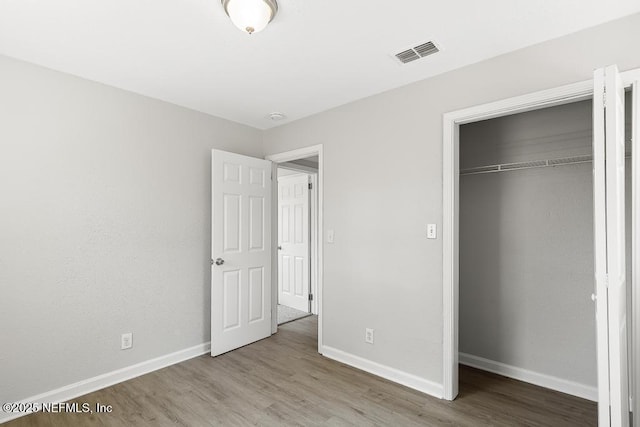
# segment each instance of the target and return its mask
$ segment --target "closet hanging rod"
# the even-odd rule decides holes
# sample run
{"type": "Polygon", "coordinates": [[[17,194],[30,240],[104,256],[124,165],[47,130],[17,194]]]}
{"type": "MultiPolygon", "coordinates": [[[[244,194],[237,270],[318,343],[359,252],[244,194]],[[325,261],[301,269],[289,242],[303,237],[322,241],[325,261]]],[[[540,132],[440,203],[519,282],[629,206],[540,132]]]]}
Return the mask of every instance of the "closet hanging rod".
{"type": "MultiPolygon", "coordinates": [[[[545,160],[531,161],[527,162],[511,163],[484,166],[464,169],[460,169],[460,175],[468,175],[501,172],[526,169],[550,167],[593,162],[592,161],[592,155],[587,155],[583,156],[578,156],[545,160]]],[[[624,157],[631,158],[631,154],[628,154],[624,157]]]]}

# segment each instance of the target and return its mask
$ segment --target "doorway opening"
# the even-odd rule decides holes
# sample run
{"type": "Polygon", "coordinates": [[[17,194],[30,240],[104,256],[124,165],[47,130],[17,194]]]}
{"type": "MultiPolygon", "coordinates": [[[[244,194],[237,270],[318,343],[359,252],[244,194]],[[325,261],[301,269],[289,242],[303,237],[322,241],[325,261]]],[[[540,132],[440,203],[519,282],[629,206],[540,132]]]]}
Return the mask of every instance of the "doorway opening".
{"type": "Polygon", "coordinates": [[[323,251],[322,243],[323,229],[323,162],[322,145],[317,145],[266,156],[266,160],[273,162],[274,168],[274,180],[282,175],[283,189],[288,188],[289,199],[283,198],[281,204],[281,188],[272,192],[272,236],[277,237],[272,240],[272,283],[278,287],[277,291],[272,292],[272,333],[276,333],[278,326],[278,310],[279,302],[283,302],[307,315],[313,314],[318,316],[318,352],[322,354],[322,307],[323,251]],[[296,187],[299,195],[304,194],[305,179],[307,179],[308,213],[305,213],[304,203],[295,205],[296,187]],[[304,267],[305,255],[297,256],[298,250],[308,250],[308,267],[304,267]],[[294,246],[296,231],[298,235],[298,246],[294,246]],[[306,231],[304,225],[305,220],[309,225],[306,231]],[[301,221],[294,221],[296,214],[301,221]],[[282,244],[285,239],[290,246],[282,244]],[[285,212],[284,216],[281,212],[280,206],[285,212]],[[296,291],[296,283],[301,284],[296,291]],[[306,240],[308,244],[299,244],[306,240]],[[305,292],[305,282],[308,286],[305,292]]]}
{"type": "Polygon", "coordinates": [[[280,325],[317,313],[317,305],[314,296],[317,285],[317,246],[318,242],[317,221],[318,216],[317,207],[318,155],[282,163],[276,165],[277,186],[277,222],[278,226],[277,241],[278,272],[277,293],[277,321],[280,325]]]}

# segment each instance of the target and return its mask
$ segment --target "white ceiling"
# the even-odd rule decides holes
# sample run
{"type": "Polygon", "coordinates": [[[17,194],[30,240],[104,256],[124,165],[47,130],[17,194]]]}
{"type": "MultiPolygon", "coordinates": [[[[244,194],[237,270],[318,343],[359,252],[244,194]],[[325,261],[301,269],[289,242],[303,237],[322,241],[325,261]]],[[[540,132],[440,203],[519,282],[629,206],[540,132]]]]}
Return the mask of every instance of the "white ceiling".
{"type": "Polygon", "coordinates": [[[236,29],[225,14],[219,0],[0,0],[0,54],[6,55],[260,128],[265,129],[535,43],[554,38],[640,11],[640,0],[469,0],[447,1],[403,0],[278,0],[280,10],[274,21],[262,32],[250,36],[236,29]],[[402,66],[393,61],[391,54],[430,40],[435,41],[444,50],[433,56],[402,66]],[[266,115],[275,111],[286,113],[287,120],[273,123],[266,115]]]}

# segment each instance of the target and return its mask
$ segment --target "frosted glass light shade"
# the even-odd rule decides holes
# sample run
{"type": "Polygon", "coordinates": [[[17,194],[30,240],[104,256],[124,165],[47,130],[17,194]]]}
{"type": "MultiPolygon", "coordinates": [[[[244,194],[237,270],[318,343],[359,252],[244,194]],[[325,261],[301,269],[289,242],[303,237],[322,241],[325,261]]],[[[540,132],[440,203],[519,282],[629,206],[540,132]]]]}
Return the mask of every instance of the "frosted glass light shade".
{"type": "Polygon", "coordinates": [[[264,29],[276,14],[278,6],[275,0],[221,0],[226,12],[235,26],[241,30],[250,34],[259,32],[264,29]]]}

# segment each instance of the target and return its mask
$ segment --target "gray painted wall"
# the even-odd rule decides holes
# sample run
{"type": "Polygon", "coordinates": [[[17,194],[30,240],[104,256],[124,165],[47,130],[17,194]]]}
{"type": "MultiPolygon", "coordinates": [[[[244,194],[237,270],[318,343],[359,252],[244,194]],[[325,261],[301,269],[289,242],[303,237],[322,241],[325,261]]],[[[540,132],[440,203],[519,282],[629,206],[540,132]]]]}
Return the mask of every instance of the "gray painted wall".
{"type": "Polygon", "coordinates": [[[14,401],[209,341],[210,331],[210,149],[217,148],[262,157],[261,133],[251,128],[144,97],[0,56],[0,315],[0,401],[14,401]],[[133,332],[133,350],[120,351],[120,333],[133,332]]]}
{"type": "MultiPolygon", "coordinates": [[[[336,108],[265,132],[265,151],[269,154],[317,144],[324,144],[324,230],[335,229],[335,244],[324,244],[324,269],[323,320],[324,344],[366,359],[404,371],[437,383],[442,383],[442,240],[426,240],[426,225],[431,222],[442,224],[442,113],[575,82],[590,79],[594,68],[615,63],[623,70],[640,67],[640,52],[635,45],[640,36],[640,14],[502,56],[336,108]],[[375,328],[375,346],[364,343],[364,331],[368,327],[375,328]]],[[[428,66],[428,61],[409,66],[428,66]]],[[[402,66],[394,72],[403,72],[402,66]]]]}

